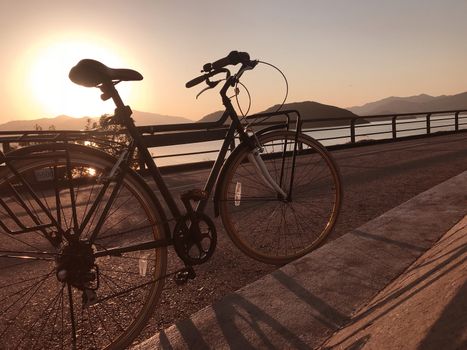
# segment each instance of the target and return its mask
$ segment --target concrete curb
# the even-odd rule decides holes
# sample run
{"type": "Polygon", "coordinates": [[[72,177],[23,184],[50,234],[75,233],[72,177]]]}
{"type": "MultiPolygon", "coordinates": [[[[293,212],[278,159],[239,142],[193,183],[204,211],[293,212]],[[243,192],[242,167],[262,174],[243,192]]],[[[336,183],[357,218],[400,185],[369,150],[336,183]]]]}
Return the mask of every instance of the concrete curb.
{"type": "Polygon", "coordinates": [[[291,263],[226,297],[221,301],[198,312],[190,318],[177,323],[137,346],[136,349],[192,349],[229,348],[233,349],[282,348],[310,349],[318,346],[338,329],[346,324],[355,310],[369,301],[377,293],[398,276],[466,214],[467,192],[467,171],[427,191],[300,259],[291,263]]]}
{"type": "Polygon", "coordinates": [[[351,322],[339,330],[320,347],[321,350],[370,349],[394,350],[398,349],[451,350],[466,348],[467,329],[467,272],[467,215],[452,228],[400,276],[383,289],[367,304],[352,316],[351,322]]]}

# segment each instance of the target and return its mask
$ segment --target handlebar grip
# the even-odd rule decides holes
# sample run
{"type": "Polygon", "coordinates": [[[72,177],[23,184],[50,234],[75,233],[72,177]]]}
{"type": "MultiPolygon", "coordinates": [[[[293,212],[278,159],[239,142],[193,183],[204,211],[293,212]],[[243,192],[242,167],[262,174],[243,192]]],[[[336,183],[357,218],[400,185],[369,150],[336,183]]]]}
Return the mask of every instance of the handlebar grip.
{"type": "Polygon", "coordinates": [[[214,70],[222,68],[228,65],[235,65],[239,63],[244,63],[249,62],[250,58],[249,54],[245,52],[231,51],[227,56],[214,62],[211,64],[206,64],[204,67],[214,69],[214,70]]]}
{"type": "Polygon", "coordinates": [[[186,88],[190,88],[199,84],[205,80],[208,76],[209,75],[204,74],[202,75],[197,77],[193,79],[186,83],[186,88]]]}

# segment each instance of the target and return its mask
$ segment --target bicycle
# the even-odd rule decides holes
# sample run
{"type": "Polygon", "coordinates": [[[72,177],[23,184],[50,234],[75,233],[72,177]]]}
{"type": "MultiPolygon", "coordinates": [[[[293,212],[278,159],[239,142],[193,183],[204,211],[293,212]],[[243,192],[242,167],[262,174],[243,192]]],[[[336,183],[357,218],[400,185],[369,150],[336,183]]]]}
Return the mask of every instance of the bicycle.
{"type": "MultiPolygon", "coordinates": [[[[162,126],[165,131],[204,129],[221,125],[230,117],[230,124],[221,148],[203,189],[193,189],[182,194],[183,209],[175,201],[131,116],[131,109],[122,102],[115,85],[123,81],[138,81],[144,77],[131,69],[112,69],[97,61],[83,59],[70,72],[70,80],[82,86],[100,88],[102,100],[112,99],[116,106],[115,114],[109,121],[124,126],[129,139],[128,145],[115,157],[96,149],[66,141],[34,145],[0,155],[0,271],[2,278],[0,289],[0,336],[1,348],[99,348],[120,349],[128,346],[140,332],[155,309],[166,278],[173,275],[180,284],[195,277],[193,266],[207,261],[213,255],[217,240],[216,226],[205,211],[209,199],[213,199],[216,218],[220,216],[227,233],[238,248],[251,257],[266,263],[281,265],[306,254],[322,243],[335,224],[341,203],[341,184],[338,170],[328,152],[315,140],[301,132],[301,119],[297,111],[285,111],[286,122],[264,127],[246,128],[239,118],[228,95],[246,71],[254,69],[258,63],[246,53],[234,51],[227,56],[203,67],[203,74],[187,83],[188,88],[205,82],[210,89],[223,82],[220,94],[226,111],[218,122],[170,125],[162,126]],[[166,208],[131,165],[136,150],[156,184],[166,208]],[[185,267],[171,274],[167,273],[167,247],[172,246],[185,267]],[[241,142],[227,157],[228,149],[236,136],[241,142]],[[226,66],[239,64],[239,70],[233,75],[226,66]],[[173,216],[176,225],[170,227],[167,212],[173,216]],[[225,74],[225,80],[212,81],[217,74],[225,74]],[[291,113],[296,113],[295,130],[290,119],[291,113]]],[[[253,115],[248,118],[268,118],[284,112],[253,115]]]]}

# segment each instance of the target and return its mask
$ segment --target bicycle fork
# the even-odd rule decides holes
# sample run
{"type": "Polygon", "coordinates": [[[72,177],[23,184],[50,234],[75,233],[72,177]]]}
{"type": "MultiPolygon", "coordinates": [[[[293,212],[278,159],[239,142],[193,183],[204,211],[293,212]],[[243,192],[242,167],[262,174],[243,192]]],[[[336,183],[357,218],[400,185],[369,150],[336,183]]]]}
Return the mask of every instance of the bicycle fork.
{"type": "Polygon", "coordinates": [[[277,182],[272,178],[264,162],[260,155],[261,148],[257,147],[251,151],[248,155],[248,159],[253,165],[258,175],[264,183],[284,199],[286,199],[287,195],[277,182]]]}

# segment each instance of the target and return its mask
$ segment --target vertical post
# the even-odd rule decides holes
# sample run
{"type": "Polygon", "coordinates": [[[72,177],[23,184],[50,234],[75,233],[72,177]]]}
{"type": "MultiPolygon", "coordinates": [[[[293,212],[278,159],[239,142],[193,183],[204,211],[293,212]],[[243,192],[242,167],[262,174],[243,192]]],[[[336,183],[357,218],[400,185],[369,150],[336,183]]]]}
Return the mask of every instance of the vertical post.
{"type": "Polygon", "coordinates": [[[459,113],[461,112],[457,111],[455,114],[454,121],[455,131],[459,131],[459,113]]]}
{"type": "Polygon", "coordinates": [[[428,113],[426,116],[426,133],[429,134],[431,133],[431,113],[428,113]]]}
{"type": "Polygon", "coordinates": [[[352,145],[356,140],[355,129],[355,120],[357,119],[353,118],[355,119],[351,119],[350,124],[350,137],[352,145]]]}
{"type": "Polygon", "coordinates": [[[393,116],[392,119],[392,137],[394,140],[397,139],[397,131],[396,122],[397,116],[393,116]]]}

